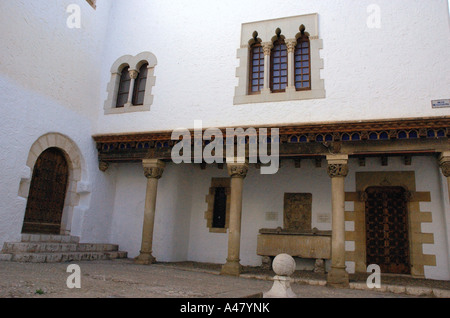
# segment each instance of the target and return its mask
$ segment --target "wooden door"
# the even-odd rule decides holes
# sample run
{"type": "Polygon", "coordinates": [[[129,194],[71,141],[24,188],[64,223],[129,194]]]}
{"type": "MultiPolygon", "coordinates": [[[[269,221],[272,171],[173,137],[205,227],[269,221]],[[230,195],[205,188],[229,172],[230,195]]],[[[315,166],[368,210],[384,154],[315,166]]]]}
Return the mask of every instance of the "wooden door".
{"type": "Polygon", "coordinates": [[[68,164],[62,151],[57,148],[49,148],[42,153],[37,160],[34,168],[30,188],[22,231],[23,233],[60,234],[61,221],[68,182],[68,164]]]}
{"type": "Polygon", "coordinates": [[[410,259],[409,246],[408,223],[407,201],[406,190],[401,187],[371,187],[366,190],[367,198],[365,207],[366,227],[366,257],[367,265],[376,264],[380,266],[382,273],[410,274],[410,259]]]}

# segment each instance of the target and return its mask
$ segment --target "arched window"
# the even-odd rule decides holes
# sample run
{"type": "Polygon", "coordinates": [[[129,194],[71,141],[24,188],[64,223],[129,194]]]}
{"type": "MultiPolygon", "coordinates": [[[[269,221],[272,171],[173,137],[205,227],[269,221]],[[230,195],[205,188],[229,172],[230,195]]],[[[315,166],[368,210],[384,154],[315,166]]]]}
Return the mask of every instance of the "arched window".
{"type": "Polygon", "coordinates": [[[250,49],[250,63],[249,90],[249,94],[255,94],[259,93],[263,89],[264,83],[264,53],[262,45],[259,43],[254,43],[250,49]]]}
{"type": "Polygon", "coordinates": [[[107,86],[108,96],[104,104],[105,115],[114,114],[118,114],[130,112],[149,111],[153,101],[152,88],[155,84],[156,78],[154,74],[157,63],[156,57],[150,52],[143,52],[135,56],[125,55],[115,61],[111,68],[111,79],[107,86]]]}
{"type": "Polygon", "coordinates": [[[272,92],[284,92],[287,86],[288,82],[288,71],[287,50],[287,46],[282,38],[278,38],[275,42],[271,54],[271,88],[272,92]]]}
{"type": "Polygon", "coordinates": [[[297,43],[295,50],[295,84],[296,90],[311,90],[311,62],[310,41],[308,35],[302,32],[302,35],[298,38],[297,43]]]}
{"type": "Polygon", "coordinates": [[[127,66],[122,70],[121,75],[120,82],[118,90],[116,106],[118,108],[123,107],[127,103],[129,94],[131,79],[129,72],[129,67],[127,66]]]}
{"type": "Polygon", "coordinates": [[[233,105],[303,100],[322,99],[326,97],[325,84],[321,72],[324,68],[324,61],[319,52],[323,49],[323,41],[319,35],[319,27],[318,14],[309,14],[307,15],[296,16],[246,23],[242,24],[240,47],[237,53],[239,64],[236,70],[236,76],[239,80],[235,90],[233,105]]]}
{"type": "Polygon", "coordinates": [[[147,63],[143,65],[142,65],[140,69],[134,85],[133,99],[132,102],[133,105],[143,105],[144,103],[145,90],[146,86],[148,70],[148,65],[147,63]]]}

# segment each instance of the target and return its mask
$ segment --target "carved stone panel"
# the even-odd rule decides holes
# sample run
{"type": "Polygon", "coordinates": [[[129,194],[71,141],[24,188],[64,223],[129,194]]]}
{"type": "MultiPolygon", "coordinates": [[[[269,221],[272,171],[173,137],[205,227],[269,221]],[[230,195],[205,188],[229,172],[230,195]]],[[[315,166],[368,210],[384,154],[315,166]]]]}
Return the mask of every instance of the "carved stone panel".
{"type": "Polygon", "coordinates": [[[312,193],[285,193],[284,200],[284,229],[290,231],[311,231],[312,209],[312,193]]]}

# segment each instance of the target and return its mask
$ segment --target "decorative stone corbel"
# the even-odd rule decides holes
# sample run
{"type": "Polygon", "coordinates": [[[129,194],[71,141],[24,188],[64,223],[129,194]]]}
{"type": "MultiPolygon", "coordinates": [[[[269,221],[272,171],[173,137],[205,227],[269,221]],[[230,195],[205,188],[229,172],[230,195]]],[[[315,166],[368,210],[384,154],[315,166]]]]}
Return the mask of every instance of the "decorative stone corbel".
{"type": "Polygon", "coordinates": [[[106,171],[109,167],[109,163],[104,161],[100,161],[99,164],[99,170],[103,171],[101,172],[106,172],[106,171]]]}

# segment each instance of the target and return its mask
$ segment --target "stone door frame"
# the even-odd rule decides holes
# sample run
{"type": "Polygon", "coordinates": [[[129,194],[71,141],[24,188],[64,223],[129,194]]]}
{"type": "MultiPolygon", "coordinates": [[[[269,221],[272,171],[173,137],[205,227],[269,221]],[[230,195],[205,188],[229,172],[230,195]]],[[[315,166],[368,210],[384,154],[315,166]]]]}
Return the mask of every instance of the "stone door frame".
{"type": "Polygon", "coordinates": [[[379,186],[399,186],[405,188],[410,194],[410,198],[407,204],[410,247],[410,254],[411,276],[415,277],[424,278],[424,266],[436,266],[436,255],[423,254],[423,244],[434,244],[434,233],[422,233],[421,223],[432,223],[432,216],[431,212],[424,212],[420,210],[420,202],[431,202],[431,192],[416,192],[415,171],[377,171],[375,172],[355,172],[356,186],[356,192],[346,192],[346,201],[354,202],[354,211],[346,211],[345,221],[350,222],[354,222],[354,229],[345,231],[345,240],[354,242],[355,247],[353,251],[346,251],[346,262],[355,262],[355,272],[360,273],[366,273],[368,264],[366,264],[366,251],[365,202],[363,193],[370,187],[379,186]]]}
{"type": "MultiPolygon", "coordinates": [[[[62,217],[60,235],[70,235],[71,231],[74,208],[78,206],[80,201],[80,194],[89,192],[89,187],[86,181],[82,182],[82,175],[86,178],[87,174],[85,167],[84,159],[77,145],[67,136],[57,133],[48,133],[38,138],[31,147],[29,152],[26,164],[26,175],[21,177],[19,188],[19,197],[27,199],[29,194],[32,175],[37,159],[43,152],[49,148],[57,148],[62,151],[67,162],[69,171],[68,182],[62,217]]],[[[22,212],[25,214],[25,210],[22,212]]]]}

